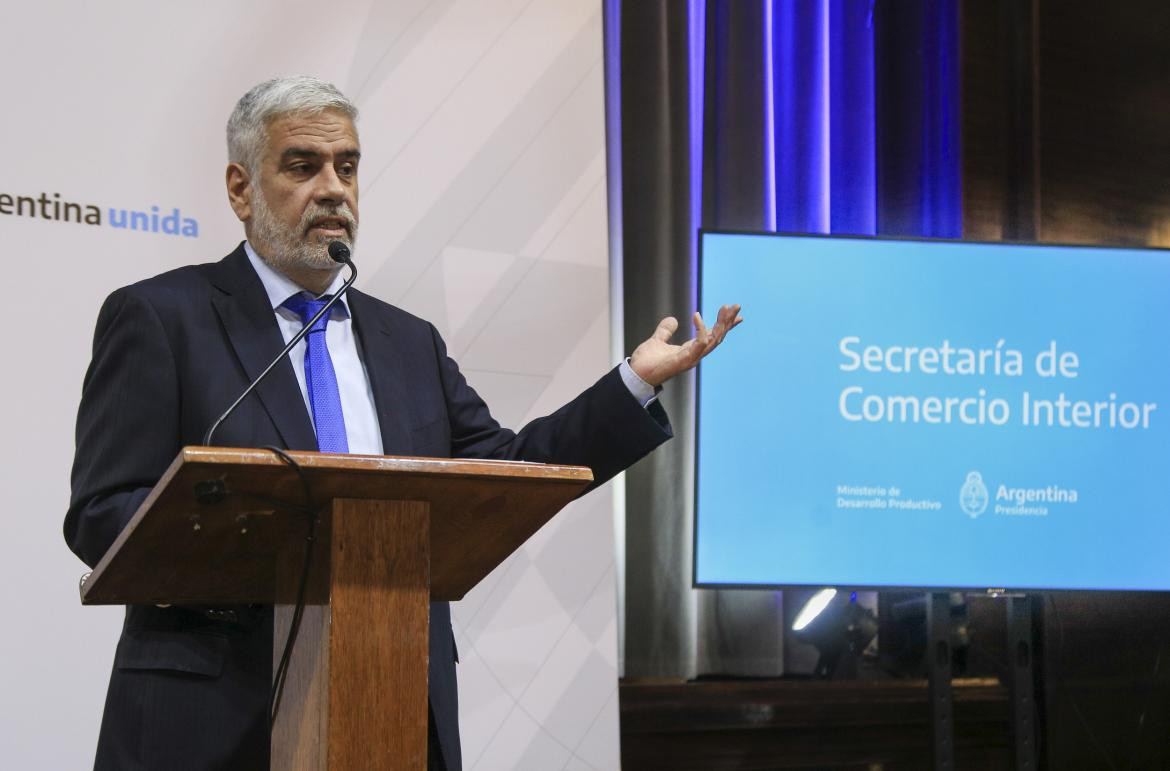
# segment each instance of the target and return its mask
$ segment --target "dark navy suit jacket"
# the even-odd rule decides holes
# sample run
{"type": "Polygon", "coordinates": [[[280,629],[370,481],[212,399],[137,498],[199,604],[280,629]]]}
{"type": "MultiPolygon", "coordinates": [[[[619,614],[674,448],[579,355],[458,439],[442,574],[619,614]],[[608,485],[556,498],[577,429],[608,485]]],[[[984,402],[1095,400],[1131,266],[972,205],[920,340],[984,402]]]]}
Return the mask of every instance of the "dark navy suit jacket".
{"type": "MultiPolygon", "coordinates": [[[[241,246],[219,262],[181,268],[113,292],[100,311],[78,416],[71,499],[63,530],[69,546],[89,566],[97,563],[183,445],[199,444],[207,427],[285,345],[267,296],[241,246]]],[[[96,767],[118,769],[268,768],[269,741],[266,710],[271,674],[272,608],[242,609],[236,621],[214,620],[194,609],[129,606],[117,651],[99,739],[96,767]]],[[[347,299],[372,389],[386,455],[514,459],[590,466],[599,484],[633,463],[670,436],[669,422],[657,403],[644,410],[613,370],[562,409],[515,432],[500,427],[457,368],[432,324],[351,288],[347,299]]],[[[316,449],[315,434],[291,365],[286,359],[217,431],[216,445],[316,449]]],[[[430,708],[442,755],[449,768],[460,768],[455,651],[447,603],[432,603],[430,619],[430,708]]]]}

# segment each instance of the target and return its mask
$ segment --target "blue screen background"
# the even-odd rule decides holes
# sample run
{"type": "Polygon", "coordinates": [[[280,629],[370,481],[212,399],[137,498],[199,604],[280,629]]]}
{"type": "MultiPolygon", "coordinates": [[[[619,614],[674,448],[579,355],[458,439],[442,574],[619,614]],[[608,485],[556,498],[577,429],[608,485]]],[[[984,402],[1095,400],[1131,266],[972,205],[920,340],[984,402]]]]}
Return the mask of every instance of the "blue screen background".
{"type": "Polygon", "coordinates": [[[724,584],[1083,589],[1170,589],[1170,302],[1170,253],[1152,250],[703,233],[700,284],[704,319],[713,319],[720,304],[739,302],[746,320],[700,368],[695,577],[699,584],[724,584]],[[1024,356],[1020,377],[843,371],[839,340],[859,336],[860,345],[939,347],[993,348],[1000,339],[1024,356]],[[848,386],[861,386],[865,395],[976,396],[980,388],[1011,406],[1006,426],[848,421],[839,414],[839,395],[848,386]],[[1020,420],[1024,392],[1053,401],[1061,391],[1071,400],[1158,403],[1147,429],[1024,426],[1020,420]],[[938,502],[937,510],[840,508],[837,485],[898,488],[898,499],[938,502]],[[995,497],[1004,488],[1076,490],[1077,502],[1026,503],[1047,509],[1047,515],[996,514],[995,507],[1016,505],[995,497]],[[1053,342],[1080,359],[1076,377],[1040,377],[1033,359],[1053,342]],[[972,471],[980,474],[990,498],[986,510],[973,516],[960,507],[959,492],[972,471]]]}

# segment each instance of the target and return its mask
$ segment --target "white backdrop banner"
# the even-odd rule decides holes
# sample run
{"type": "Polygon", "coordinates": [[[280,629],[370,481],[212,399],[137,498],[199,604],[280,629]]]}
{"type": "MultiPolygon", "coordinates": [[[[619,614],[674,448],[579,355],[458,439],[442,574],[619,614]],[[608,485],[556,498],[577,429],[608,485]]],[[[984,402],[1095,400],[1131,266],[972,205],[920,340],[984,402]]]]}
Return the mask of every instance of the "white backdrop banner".
{"type": "MultiPolygon", "coordinates": [[[[65,547],[60,528],[67,505],[74,419],[98,307],[110,290],[179,265],[220,259],[243,237],[225,197],[224,123],[237,98],[253,84],[276,75],[310,73],[336,83],[362,110],[361,238],[355,251],[364,290],[434,321],[466,374],[503,424],[515,426],[559,407],[610,367],[601,6],[594,0],[339,0],[328,7],[303,1],[167,3],[45,1],[5,6],[0,64],[9,74],[0,142],[7,156],[0,177],[0,247],[21,280],[9,287],[2,385],[6,422],[0,460],[6,497],[0,553],[0,599],[6,618],[0,653],[0,765],[9,768],[81,769],[91,765],[122,609],[79,607],[77,581],[85,567],[65,547]]],[[[573,504],[455,607],[465,768],[610,769],[618,767],[613,496],[604,488],[573,504]]]]}

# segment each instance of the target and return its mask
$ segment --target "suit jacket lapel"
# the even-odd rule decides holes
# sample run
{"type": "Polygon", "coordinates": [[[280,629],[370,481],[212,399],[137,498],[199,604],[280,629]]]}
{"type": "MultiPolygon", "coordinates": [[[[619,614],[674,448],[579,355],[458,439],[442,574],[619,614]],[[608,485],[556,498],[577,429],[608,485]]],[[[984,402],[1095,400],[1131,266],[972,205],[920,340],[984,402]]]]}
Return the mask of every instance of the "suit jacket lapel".
{"type": "MultiPolygon", "coordinates": [[[[241,244],[233,253],[216,265],[211,282],[220,290],[220,294],[213,294],[212,301],[249,382],[257,377],[283,348],[285,343],[276,322],[268,297],[241,244]]],[[[315,433],[290,361],[286,356],[273,370],[250,398],[258,397],[288,449],[315,450],[317,446],[315,433]]]]}
{"type": "Polygon", "coordinates": [[[411,455],[413,451],[412,440],[406,415],[406,406],[409,402],[404,381],[399,370],[404,364],[404,358],[384,317],[378,313],[376,302],[362,293],[351,288],[346,294],[356,333],[362,349],[362,358],[370,381],[379,422],[384,455],[411,455]]]}

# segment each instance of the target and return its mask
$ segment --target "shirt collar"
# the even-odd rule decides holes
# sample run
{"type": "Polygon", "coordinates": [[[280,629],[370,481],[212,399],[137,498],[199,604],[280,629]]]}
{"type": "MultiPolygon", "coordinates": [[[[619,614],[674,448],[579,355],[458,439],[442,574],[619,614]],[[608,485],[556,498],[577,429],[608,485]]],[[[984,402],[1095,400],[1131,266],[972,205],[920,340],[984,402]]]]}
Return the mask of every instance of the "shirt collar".
{"type": "MultiPolygon", "coordinates": [[[[308,291],[272,267],[257,254],[249,242],[245,241],[244,248],[249,261],[259,277],[274,310],[279,309],[286,300],[293,295],[308,291]]],[[[331,294],[339,290],[345,282],[339,271],[324,294],[331,294]]],[[[348,316],[348,309],[345,305],[346,299],[344,295],[333,308],[333,315],[340,311],[342,316],[348,316]]]]}

